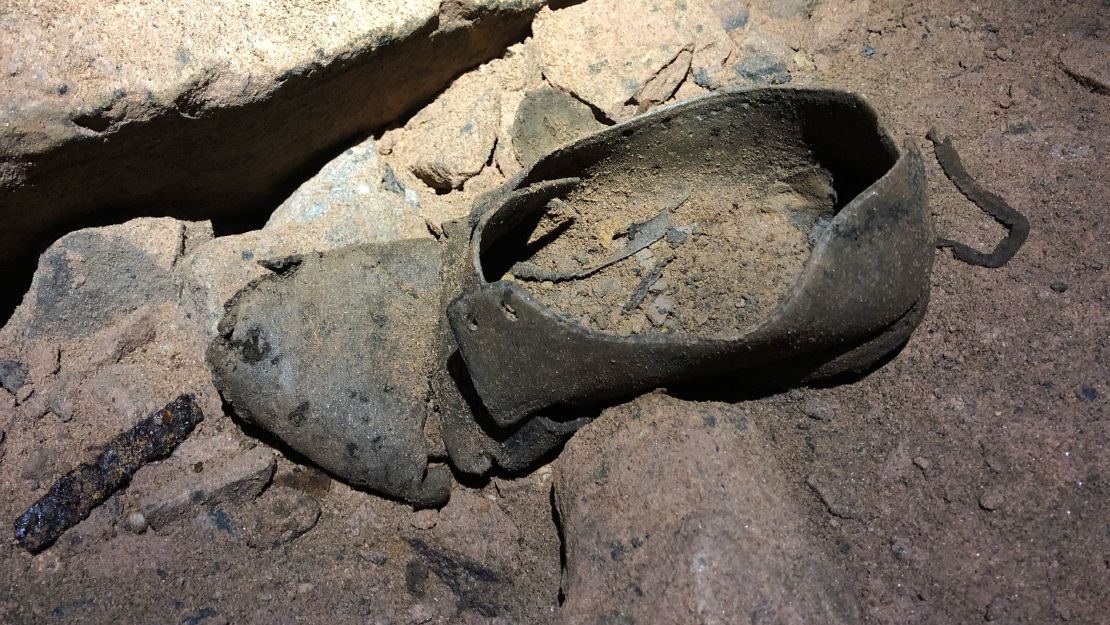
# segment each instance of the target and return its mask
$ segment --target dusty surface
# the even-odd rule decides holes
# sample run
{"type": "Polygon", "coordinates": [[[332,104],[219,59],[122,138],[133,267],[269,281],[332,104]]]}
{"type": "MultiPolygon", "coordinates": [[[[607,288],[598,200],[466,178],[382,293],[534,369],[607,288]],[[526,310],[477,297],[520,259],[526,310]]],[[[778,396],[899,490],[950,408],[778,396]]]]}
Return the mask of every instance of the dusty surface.
{"type": "Polygon", "coordinates": [[[833,214],[835,199],[830,174],[802,155],[777,155],[780,160],[774,168],[742,176],[717,178],[707,182],[699,175],[666,179],[660,183],[619,176],[588,184],[547,211],[526,245],[536,252],[513,266],[505,277],[523,282],[536,298],[566,318],[590,329],[619,335],[668,332],[707,336],[735,336],[762,320],[778,304],[808,259],[814,239],[833,214]]]}
{"type": "MultiPolygon", "coordinates": [[[[682,13],[676,3],[586,1],[578,18],[604,14],[631,26],[617,35],[631,42],[677,41],[670,55],[645,53],[656,71],[622,76],[656,86],[607,81],[611,91],[577,93],[602,121],[628,114],[629,92],[652,102],[679,80],[674,97],[689,97],[720,85],[783,81],[844,87],[864,94],[903,136],[919,142],[933,124],[952,136],[970,172],[1030,218],[1033,234],[1014,260],[1001,270],[969,267],[938,251],[928,315],[902,352],[862,380],[827,389],[797,390],[735,406],[766,442],[765,455],[777,466],[775,495],[799,513],[796,531],[840,576],[864,623],[1105,623],[1110,595],[1110,471],[1107,340],[1107,168],[1109,103],[1099,49],[1105,50],[1110,14],[1101,2],[1034,3],[883,0],[811,2],[713,0],[682,13]],[[653,32],[635,28],[649,4],[693,26],[653,32]],[[698,51],[721,43],[725,31],[733,49],[697,72],[698,51]]],[[[13,623],[66,622],[264,623],[326,621],[340,623],[543,623],[558,619],[562,540],[552,514],[551,471],[544,467],[522,476],[456,486],[446,508],[419,512],[336,482],[226,415],[202,359],[208,333],[192,302],[181,295],[191,256],[211,234],[203,225],[166,220],[77,233],[45,255],[38,285],[0,335],[0,518],[13,520],[88,448],[105,441],[184,390],[196,391],[207,419],[169,460],[137,472],[133,491],[114,497],[43,554],[33,557],[11,543],[0,552],[0,620],[13,623]]],[[[566,88],[602,59],[617,67],[627,46],[541,41],[543,27],[534,27],[535,37],[470,75],[497,80],[498,117],[474,114],[485,164],[476,175],[466,153],[444,151],[451,190],[431,188],[417,176],[420,152],[404,145],[427,117],[416,116],[380,138],[379,147],[402,187],[414,190],[432,229],[522,167],[510,132],[523,94],[535,88],[566,88]],[[571,67],[547,78],[547,65],[571,67]]],[[[959,196],[927,157],[931,206],[941,233],[989,249],[1002,230],[959,196]]],[[[722,476],[750,460],[717,457],[722,476]]],[[[561,9],[540,15],[547,27],[570,14],[561,9]]],[[[461,130],[467,121],[457,117],[441,122],[461,130]]],[[[658,482],[646,474],[638,486],[647,489],[658,482]]],[[[616,519],[634,532],[635,518],[616,519]]],[[[597,623],[615,604],[593,613],[597,623]]],[[[677,400],[666,409],[688,414],[677,400]]]]}

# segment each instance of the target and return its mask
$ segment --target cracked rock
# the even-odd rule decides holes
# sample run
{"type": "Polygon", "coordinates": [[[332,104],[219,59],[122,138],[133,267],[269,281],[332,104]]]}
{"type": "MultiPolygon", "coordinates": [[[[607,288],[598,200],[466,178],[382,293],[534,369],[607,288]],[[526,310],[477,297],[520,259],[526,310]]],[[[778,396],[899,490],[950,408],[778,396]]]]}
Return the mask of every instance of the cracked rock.
{"type": "Polygon", "coordinates": [[[552,85],[592,105],[610,119],[620,121],[670,98],[692,71],[716,71],[731,54],[731,41],[714,12],[696,0],[671,4],[650,0],[596,0],[555,11],[541,10],[534,23],[535,42],[539,46],[545,77],[552,85]],[[614,15],[635,16],[628,19],[614,19],[614,15]]]}

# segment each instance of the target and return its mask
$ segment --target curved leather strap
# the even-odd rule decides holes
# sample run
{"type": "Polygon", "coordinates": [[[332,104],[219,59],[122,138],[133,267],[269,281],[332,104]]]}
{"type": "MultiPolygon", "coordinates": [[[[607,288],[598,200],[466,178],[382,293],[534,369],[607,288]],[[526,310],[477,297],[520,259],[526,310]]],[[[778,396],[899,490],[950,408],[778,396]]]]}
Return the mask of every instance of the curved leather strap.
{"type": "Polygon", "coordinates": [[[936,244],[937,248],[951,248],[955,258],[969,264],[995,268],[1000,267],[1005,264],[1016,254],[1027,238],[1030,226],[1027,218],[1008,205],[1003,199],[980,186],[965,170],[959,157],[948,136],[941,140],[936,128],[928,130],[927,137],[933,144],[936,157],[945,174],[963,195],[1001,224],[1007,227],[1009,233],[995,248],[992,253],[988,254],[974,249],[965,244],[947,238],[938,238],[936,244]]]}

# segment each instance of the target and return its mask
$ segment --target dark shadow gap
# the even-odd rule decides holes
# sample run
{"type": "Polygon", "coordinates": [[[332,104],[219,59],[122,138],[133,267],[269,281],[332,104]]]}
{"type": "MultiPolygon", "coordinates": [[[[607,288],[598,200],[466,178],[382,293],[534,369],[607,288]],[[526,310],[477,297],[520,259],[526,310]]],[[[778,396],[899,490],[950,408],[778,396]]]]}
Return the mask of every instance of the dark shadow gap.
{"type": "MultiPolygon", "coordinates": [[[[0,213],[6,222],[0,236],[0,324],[6,323],[28,289],[40,254],[59,238],[77,229],[117,224],[134,218],[167,216],[185,220],[211,220],[218,237],[260,228],[276,207],[333,158],[378,130],[407,118],[427,104],[462,73],[502,55],[507,48],[530,35],[533,11],[495,10],[478,15],[468,26],[441,31],[434,18],[402,41],[387,41],[357,57],[338,59],[326,66],[312,64],[293,70],[267,99],[240,106],[212,109],[198,116],[169,111],[144,122],[125,124],[94,137],[76,136],[45,152],[9,158],[27,164],[27,178],[0,196],[0,213]]],[[[94,130],[102,124],[96,119],[77,119],[94,130]]]]}

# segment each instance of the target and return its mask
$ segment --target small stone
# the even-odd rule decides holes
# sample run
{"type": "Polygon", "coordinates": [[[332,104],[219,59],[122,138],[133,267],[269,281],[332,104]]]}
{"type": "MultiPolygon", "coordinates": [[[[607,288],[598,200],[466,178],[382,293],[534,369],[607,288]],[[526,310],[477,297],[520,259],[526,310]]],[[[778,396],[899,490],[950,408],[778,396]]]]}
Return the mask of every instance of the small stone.
{"type": "Polygon", "coordinates": [[[1068,288],[1068,284],[1061,282],[1055,282],[1050,285],[1050,288],[1057,293],[1064,293],[1068,288]]]}
{"type": "Polygon", "coordinates": [[[995,490],[989,490],[980,497],[979,504],[981,508],[987,511],[993,511],[998,509],[1004,504],[1005,500],[1004,496],[1001,491],[995,490]]]}
{"type": "Polygon", "coordinates": [[[903,539],[899,538],[895,538],[892,542],[891,547],[892,552],[898,560],[905,560],[910,557],[911,551],[909,543],[903,539]]]}
{"type": "Polygon", "coordinates": [[[1094,92],[1105,95],[1110,94],[1110,44],[1098,39],[1090,38],[1072,40],[1070,45],[1061,52],[1059,56],[1060,64],[1065,73],[1081,85],[1094,92]]]}
{"type": "Polygon", "coordinates": [[[1006,61],[1010,60],[1013,56],[1013,52],[1010,48],[1006,47],[1000,47],[995,51],[995,55],[998,59],[1002,61],[1006,61]]]}
{"type": "Polygon", "coordinates": [[[319,503],[312,497],[303,491],[274,485],[261,496],[244,507],[238,517],[242,522],[242,532],[247,544],[252,547],[262,549],[273,548],[294,541],[315,527],[321,513],[319,503]]]}
{"type": "Polygon", "coordinates": [[[438,519],[438,511],[434,509],[425,509],[414,512],[410,520],[411,525],[415,528],[423,530],[430,530],[436,526],[438,519]]]}
{"type": "Polygon", "coordinates": [[[689,236],[689,231],[685,228],[681,228],[673,227],[668,230],[665,236],[667,242],[672,248],[677,247],[685,243],[689,236]]]}
{"type": "Polygon", "coordinates": [[[931,461],[927,458],[923,457],[917,457],[913,459],[913,463],[923,471],[928,470],[932,465],[931,461]]]}
{"type": "Polygon", "coordinates": [[[365,555],[365,558],[373,564],[377,566],[383,566],[388,562],[388,558],[385,553],[378,551],[371,551],[365,555]]]}
{"type": "Polygon", "coordinates": [[[824,399],[817,397],[809,397],[803,404],[802,410],[805,415],[813,419],[821,421],[831,421],[836,415],[836,410],[834,406],[824,399]]]}
{"type": "Polygon", "coordinates": [[[44,481],[50,478],[52,473],[53,455],[49,450],[40,447],[31,451],[22,471],[20,476],[25,479],[38,482],[44,481]]]}
{"type": "Polygon", "coordinates": [[[129,530],[137,534],[142,534],[147,530],[148,526],[147,520],[144,514],[139,511],[133,511],[128,515],[127,524],[129,530]]]}
{"type": "Polygon", "coordinates": [[[174,521],[200,506],[226,505],[246,502],[254,498],[269,484],[275,468],[274,454],[270,449],[262,447],[242,452],[228,440],[198,438],[186,440],[171,459],[137,473],[127,494],[132,497],[150,525],[157,529],[174,521]],[[191,469],[202,461],[206,469],[198,474],[191,469]],[[199,456],[205,460],[193,460],[199,456]]]}
{"type": "Polygon", "coordinates": [[[18,360],[0,359],[0,387],[13,394],[17,393],[23,388],[26,383],[28,375],[27,367],[18,360]]]}
{"type": "Polygon", "coordinates": [[[3,389],[0,389],[0,414],[10,413],[16,406],[16,399],[14,395],[3,389]]]}
{"type": "Polygon", "coordinates": [[[16,393],[15,397],[17,404],[25,404],[30,397],[34,394],[34,388],[30,385],[23,385],[16,393]]]}
{"type": "Polygon", "coordinates": [[[1095,401],[1099,396],[1099,392],[1095,388],[1091,387],[1083,387],[1081,390],[1081,395],[1085,400],[1090,401],[1095,401]]]}

